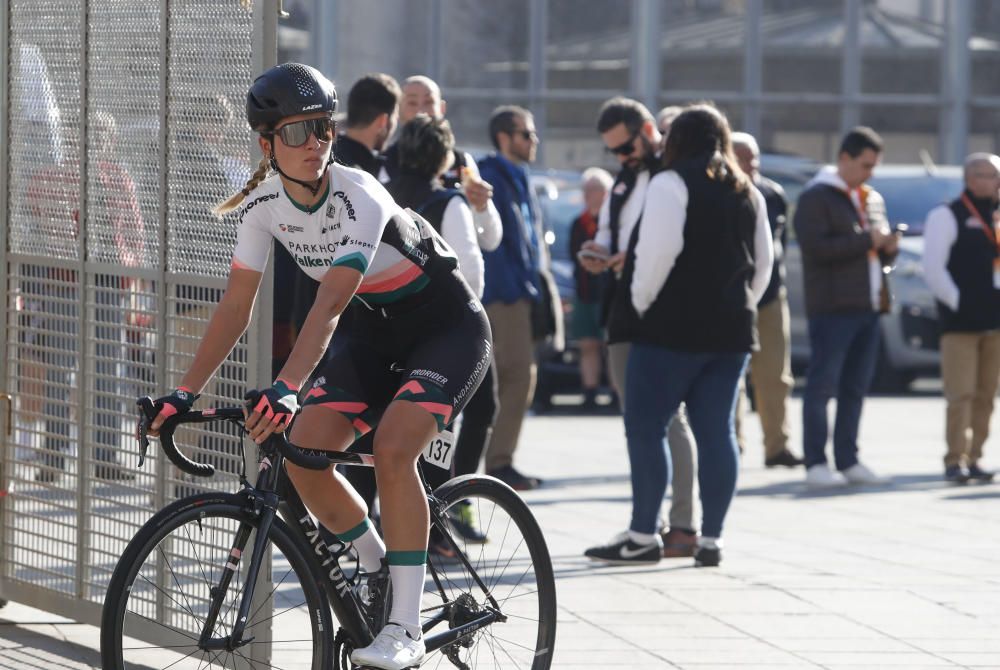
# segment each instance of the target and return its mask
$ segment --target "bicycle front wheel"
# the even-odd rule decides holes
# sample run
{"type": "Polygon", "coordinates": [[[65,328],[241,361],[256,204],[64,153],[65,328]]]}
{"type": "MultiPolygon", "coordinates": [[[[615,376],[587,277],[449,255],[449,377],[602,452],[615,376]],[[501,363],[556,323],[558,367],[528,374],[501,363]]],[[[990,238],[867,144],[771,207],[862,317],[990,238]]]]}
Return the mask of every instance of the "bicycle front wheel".
{"type": "Polygon", "coordinates": [[[104,670],[236,668],[265,668],[327,670],[332,666],[332,628],[329,605],[312,566],[282,520],[275,518],[267,537],[273,547],[271,562],[265,557],[260,573],[273,575],[270,586],[258,579],[242,642],[228,645],[249,578],[246,569],[258,530],[259,519],[247,510],[242,497],[235,495],[207,494],[175,502],[156,515],[141,528],[122,556],[110,582],[102,616],[101,649],[104,670]]]}
{"type": "Polygon", "coordinates": [[[457,556],[430,553],[421,614],[429,645],[435,636],[486,616],[493,618],[492,623],[434,651],[425,664],[432,667],[500,668],[546,670],[551,666],[555,637],[557,609],[553,569],[544,537],[527,505],[511,488],[493,478],[471,475],[450,480],[435,491],[435,497],[442,501],[445,528],[438,530],[451,537],[468,562],[468,566],[457,556]]]}

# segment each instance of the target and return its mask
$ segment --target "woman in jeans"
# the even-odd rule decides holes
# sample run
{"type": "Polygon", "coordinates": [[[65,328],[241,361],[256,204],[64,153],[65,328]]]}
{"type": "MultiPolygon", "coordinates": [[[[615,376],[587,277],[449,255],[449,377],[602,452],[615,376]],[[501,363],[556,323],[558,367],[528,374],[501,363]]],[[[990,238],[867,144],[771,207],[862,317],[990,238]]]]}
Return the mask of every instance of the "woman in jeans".
{"type": "Polygon", "coordinates": [[[696,566],[716,566],[721,560],[721,536],[724,519],[735,491],[739,458],[733,427],[737,387],[750,351],[757,347],[756,305],[770,278],[773,251],[764,199],[738,167],[732,151],[728,122],[713,106],[703,104],[689,107],[673,121],[662,159],[663,170],[650,181],[641,221],[632,232],[621,285],[627,288],[615,297],[614,314],[630,324],[633,344],[627,365],[625,421],[633,490],[633,507],[630,528],[603,547],[587,551],[590,558],[617,563],[656,563],[662,555],[656,521],[670,475],[669,453],[664,447],[665,428],[681,402],[685,402],[698,449],[698,471],[703,514],[702,532],[695,555],[696,566]]]}

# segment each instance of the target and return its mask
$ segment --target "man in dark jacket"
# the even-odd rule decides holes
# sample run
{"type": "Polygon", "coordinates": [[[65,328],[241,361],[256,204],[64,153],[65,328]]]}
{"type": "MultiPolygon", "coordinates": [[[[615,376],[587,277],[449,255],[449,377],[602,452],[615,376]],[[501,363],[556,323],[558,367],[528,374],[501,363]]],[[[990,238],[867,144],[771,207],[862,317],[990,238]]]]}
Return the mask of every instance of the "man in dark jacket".
{"type": "MultiPolygon", "coordinates": [[[[790,349],[790,320],[785,279],[784,250],[787,245],[787,203],[784,192],[779,184],[761,175],[759,171],[759,148],[755,138],[747,133],[737,132],[732,135],[733,148],[741,168],[764,196],[774,249],[774,260],[770,282],[758,305],[758,328],[761,348],[751,354],[750,367],[756,411],[760,418],[764,437],[766,467],[794,467],[802,465],[803,461],[788,449],[789,431],[786,413],[787,401],[794,382],[791,370],[790,349]]],[[[737,437],[741,439],[739,408],[736,415],[737,437]]]]}
{"type": "Polygon", "coordinates": [[[803,438],[807,485],[818,489],[853,484],[874,484],[884,481],[858,460],[857,438],[863,401],[870,385],[879,351],[879,314],[888,309],[888,292],[883,271],[897,254],[898,236],[889,231],[883,198],[866,184],[879,160],[883,146],[881,138],[870,128],[858,127],[850,131],[842,141],[835,170],[825,170],[816,176],[800,197],[793,221],[801,250],[811,355],[803,401],[803,438]],[[836,472],[830,470],[824,448],[828,438],[827,403],[833,396],[838,400],[833,439],[836,472]]]}
{"type": "Polygon", "coordinates": [[[1000,376],[1000,247],[998,243],[998,198],[1000,194],[1000,156],[976,152],[965,160],[965,191],[957,198],[930,211],[925,228],[925,278],[938,303],[941,329],[941,369],[944,394],[947,401],[945,480],[963,484],[970,479],[990,482],[995,474],[979,466],[987,436],[1000,376]]]}

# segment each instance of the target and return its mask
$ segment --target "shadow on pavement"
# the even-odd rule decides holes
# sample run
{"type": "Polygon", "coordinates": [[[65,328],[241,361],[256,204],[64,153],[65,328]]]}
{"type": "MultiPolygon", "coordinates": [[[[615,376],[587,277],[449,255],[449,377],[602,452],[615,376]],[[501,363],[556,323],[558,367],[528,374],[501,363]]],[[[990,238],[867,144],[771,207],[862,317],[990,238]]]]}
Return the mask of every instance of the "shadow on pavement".
{"type": "Polygon", "coordinates": [[[557,580],[561,580],[598,575],[636,575],[696,569],[692,557],[665,559],[655,564],[638,566],[624,565],[614,565],[591,560],[583,556],[583,548],[578,555],[566,554],[553,556],[554,573],[557,580]]]}
{"type": "Polygon", "coordinates": [[[558,478],[546,477],[542,485],[539,490],[547,490],[589,485],[613,484],[626,483],[630,481],[630,476],[627,472],[618,474],[558,478]]]}
{"type": "Polygon", "coordinates": [[[944,496],[943,499],[956,501],[967,500],[976,500],[983,499],[1000,498],[1000,487],[991,487],[987,484],[981,485],[969,484],[967,488],[956,488],[956,490],[962,490],[961,494],[944,496]],[[980,490],[975,490],[980,486],[984,487],[980,490]]]}
{"type": "Polygon", "coordinates": [[[821,498],[847,496],[860,494],[887,493],[909,491],[924,491],[938,489],[944,490],[951,489],[954,485],[944,481],[940,474],[912,474],[910,475],[892,475],[887,483],[879,485],[838,487],[826,489],[811,489],[807,487],[803,478],[799,477],[794,480],[752,488],[739,488],[737,496],[766,496],[800,498],[821,498]]]}
{"type": "MultiPolygon", "coordinates": [[[[100,655],[97,650],[69,642],[53,627],[53,635],[48,635],[0,618],[0,668],[8,668],[20,670],[48,670],[71,669],[76,670],[82,667],[101,667],[100,655]]],[[[32,628],[46,624],[31,623],[32,628]]],[[[61,628],[73,623],[60,623],[61,628]]]]}
{"type": "MultiPolygon", "coordinates": [[[[540,506],[556,505],[570,503],[582,502],[591,503],[624,503],[631,504],[632,500],[631,495],[623,495],[619,496],[584,496],[553,498],[545,499],[530,497],[524,499],[531,507],[540,506]]],[[[670,500],[669,495],[664,500],[670,500]]]]}

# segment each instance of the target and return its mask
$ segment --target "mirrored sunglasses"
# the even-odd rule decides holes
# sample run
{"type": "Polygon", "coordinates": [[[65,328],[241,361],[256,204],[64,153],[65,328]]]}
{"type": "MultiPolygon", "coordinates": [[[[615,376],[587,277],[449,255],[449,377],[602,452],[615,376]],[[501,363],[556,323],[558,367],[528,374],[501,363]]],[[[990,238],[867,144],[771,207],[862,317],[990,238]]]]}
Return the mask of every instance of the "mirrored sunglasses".
{"type": "Polygon", "coordinates": [[[333,140],[335,132],[335,124],[334,119],[327,117],[309,119],[286,124],[275,131],[285,145],[289,147],[299,147],[306,143],[310,136],[315,136],[319,142],[329,142],[333,140]]]}

